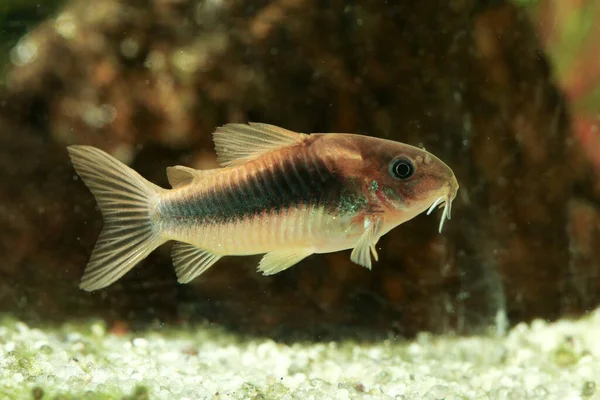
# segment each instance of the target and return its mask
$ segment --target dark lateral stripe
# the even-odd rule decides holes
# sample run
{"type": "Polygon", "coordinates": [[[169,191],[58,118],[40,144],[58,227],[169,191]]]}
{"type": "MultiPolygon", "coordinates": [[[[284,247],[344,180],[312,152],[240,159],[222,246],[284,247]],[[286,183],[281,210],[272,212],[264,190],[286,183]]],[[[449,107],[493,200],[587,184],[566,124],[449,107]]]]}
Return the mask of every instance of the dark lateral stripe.
{"type": "Polygon", "coordinates": [[[330,172],[322,161],[308,155],[304,157],[300,154],[291,159],[272,164],[266,169],[252,171],[240,182],[236,184],[225,184],[217,190],[215,187],[208,189],[204,194],[177,200],[170,204],[165,206],[161,213],[165,218],[196,223],[203,223],[214,222],[220,223],[240,219],[266,211],[275,211],[297,206],[301,204],[322,206],[335,208],[339,200],[339,196],[342,191],[342,178],[335,173],[330,172]]]}

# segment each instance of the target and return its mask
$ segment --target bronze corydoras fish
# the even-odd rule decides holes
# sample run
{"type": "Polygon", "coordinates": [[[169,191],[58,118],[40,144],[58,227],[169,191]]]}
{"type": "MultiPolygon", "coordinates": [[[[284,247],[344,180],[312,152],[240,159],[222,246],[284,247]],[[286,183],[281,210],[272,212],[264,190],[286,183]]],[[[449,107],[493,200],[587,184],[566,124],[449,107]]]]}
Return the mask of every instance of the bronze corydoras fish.
{"type": "Polygon", "coordinates": [[[120,278],[157,247],[170,240],[175,240],[172,257],[179,282],[186,283],[203,273],[223,256],[265,254],[257,268],[266,275],[277,273],[290,267],[312,254],[333,252],[352,248],[351,261],[371,269],[371,255],[377,260],[376,243],[385,233],[426,210],[445,205],[439,227],[440,233],[445,219],[450,217],[451,205],[459,187],[453,172],[444,162],[423,149],[393,141],[353,134],[302,134],[265,124],[246,124],[228,124],[215,130],[214,141],[221,169],[197,170],[182,166],[167,167],[168,179],[173,188],[169,190],[156,186],[116,159],[94,147],[73,145],[68,148],[75,170],[96,197],[104,219],[104,226],[85,271],[80,287],[90,291],[106,287],[120,278]]]}

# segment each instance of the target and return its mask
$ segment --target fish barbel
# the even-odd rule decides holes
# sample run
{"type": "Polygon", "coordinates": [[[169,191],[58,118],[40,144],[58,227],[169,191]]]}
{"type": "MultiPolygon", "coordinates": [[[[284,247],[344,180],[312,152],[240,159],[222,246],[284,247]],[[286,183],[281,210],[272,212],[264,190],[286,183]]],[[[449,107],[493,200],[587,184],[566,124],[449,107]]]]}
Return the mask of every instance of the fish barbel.
{"type": "Polygon", "coordinates": [[[132,169],[101,150],[90,146],[72,145],[67,148],[75,170],[94,195],[104,218],[104,225],[81,281],[80,288],[90,291],[108,286],[124,275],[156,248],[169,240],[176,241],[171,252],[178,282],[186,283],[203,273],[224,256],[264,254],[257,269],[266,275],[279,273],[313,254],[352,249],[351,261],[370,269],[372,258],[379,259],[375,247],[379,238],[395,227],[427,210],[429,215],[436,207],[445,207],[439,226],[440,233],[445,219],[451,217],[451,206],[459,186],[452,169],[426,150],[394,141],[353,134],[305,134],[262,123],[228,124],[216,129],[214,141],[221,169],[197,170],[182,166],[167,167],[167,174],[172,190],[164,189],[148,181],[132,169]]]}

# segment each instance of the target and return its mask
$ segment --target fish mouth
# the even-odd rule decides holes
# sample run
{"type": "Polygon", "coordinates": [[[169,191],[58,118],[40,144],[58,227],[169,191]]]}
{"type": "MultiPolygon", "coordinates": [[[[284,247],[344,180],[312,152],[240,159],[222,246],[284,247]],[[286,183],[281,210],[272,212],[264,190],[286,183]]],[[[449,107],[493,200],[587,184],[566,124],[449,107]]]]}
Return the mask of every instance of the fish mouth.
{"type": "Polygon", "coordinates": [[[451,220],[451,213],[452,203],[453,199],[448,196],[441,196],[436,199],[427,212],[427,216],[431,214],[435,208],[439,206],[439,208],[444,207],[441,219],[439,225],[439,232],[441,234],[444,223],[446,219],[451,220]]]}

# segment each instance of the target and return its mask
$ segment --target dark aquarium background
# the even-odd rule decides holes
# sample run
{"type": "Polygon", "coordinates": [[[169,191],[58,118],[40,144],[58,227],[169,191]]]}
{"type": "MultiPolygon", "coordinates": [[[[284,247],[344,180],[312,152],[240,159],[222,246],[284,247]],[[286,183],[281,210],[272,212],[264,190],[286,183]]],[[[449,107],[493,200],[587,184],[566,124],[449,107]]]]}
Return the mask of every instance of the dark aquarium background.
{"type": "Polygon", "coordinates": [[[492,327],[501,333],[518,322],[583,315],[600,304],[600,22],[599,0],[486,1],[482,0],[358,1],[276,0],[133,0],[63,1],[3,0],[0,9],[0,311],[36,326],[102,317],[113,331],[209,322],[232,332],[290,340],[394,335],[410,337],[420,331],[473,333],[492,327]],[[227,257],[189,285],[178,285],[166,245],[109,288],[91,294],[78,289],[79,281],[103,222],[90,192],[75,175],[66,152],[67,144],[90,144],[112,153],[157,184],[167,188],[165,168],[178,163],[200,169],[217,167],[211,136],[213,129],[226,122],[265,122],[304,132],[354,132],[424,146],[452,167],[461,186],[443,235],[436,232],[440,215],[418,217],[387,234],[378,244],[380,258],[371,271],[351,263],[348,252],[312,256],[286,272],[267,277],[255,272],[259,257],[227,257]]]}

